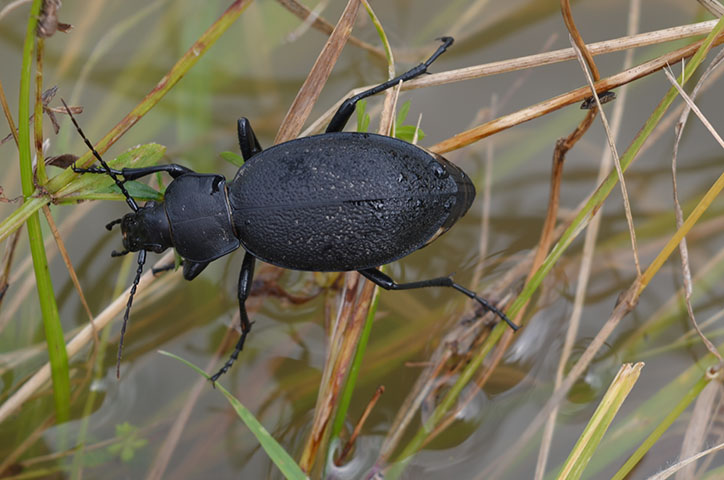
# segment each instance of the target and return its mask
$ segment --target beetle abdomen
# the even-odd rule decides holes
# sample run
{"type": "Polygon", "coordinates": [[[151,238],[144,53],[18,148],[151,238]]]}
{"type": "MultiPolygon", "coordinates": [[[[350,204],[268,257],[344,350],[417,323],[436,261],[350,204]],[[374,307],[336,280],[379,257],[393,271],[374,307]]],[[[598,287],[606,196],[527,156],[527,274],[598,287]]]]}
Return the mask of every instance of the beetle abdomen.
{"type": "Polygon", "coordinates": [[[475,190],[466,174],[444,159],[421,148],[393,138],[372,134],[341,132],[303,138],[270,148],[256,155],[242,167],[229,187],[229,197],[235,228],[243,246],[263,261],[291,269],[319,271],[342,271],[369,268],[391,262],[412,253],[445,231],[464,215],[473,201],[475,190]]]}

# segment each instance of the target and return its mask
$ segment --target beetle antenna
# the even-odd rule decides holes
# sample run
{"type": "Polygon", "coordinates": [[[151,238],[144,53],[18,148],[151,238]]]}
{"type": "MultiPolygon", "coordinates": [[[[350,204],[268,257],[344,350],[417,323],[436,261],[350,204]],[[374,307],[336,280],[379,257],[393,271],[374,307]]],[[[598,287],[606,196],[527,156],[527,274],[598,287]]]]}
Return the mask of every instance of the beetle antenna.
{"type": "Polygon", "coordinates": [[[114,181],[126,199],[126,201],[130,208],[135,212],[139,210],[138,204],[136,202],[126,189],[123,183],[102,158],[100,154],[96,151],[92,144],[85,135],[81,128],[74,117],[70,109],[62,98],[61,100],[71,120],[86,144],[93,154],[99,161],[106,172],[114,181]]]}
{"type": "Polygon", "coordinates": [[[140,250],[138,258],[138,265],[135,278],[131,287],[128,300],[125,311],[120,336],[119,346],[117,356],[117,362],[116,369],[117,379],[120,379],[120,366],[124,341],[124,338],[127,325],[134,296],[141,277],[146,259],[146,250],[140,250]]]}
{"type": "Polygon", "coordinates": [[[123,256],[129,253],[132,253],[128,250],[124,250],[120,252],[114,250],[111,252],[111,256],[114,257],[118,257],[123,256]]]}

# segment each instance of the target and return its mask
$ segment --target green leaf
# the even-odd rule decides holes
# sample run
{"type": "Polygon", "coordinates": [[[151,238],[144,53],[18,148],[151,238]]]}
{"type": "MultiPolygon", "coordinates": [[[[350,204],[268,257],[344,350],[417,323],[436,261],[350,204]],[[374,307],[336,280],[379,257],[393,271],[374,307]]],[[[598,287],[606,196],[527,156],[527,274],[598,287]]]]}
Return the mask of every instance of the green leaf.
{"type": "Polygon", "coordinates": [[[228,151],[224,151],[219,154],[221,158],[234,165],[240,167],[245,163],[243,157],[233,152],[228,151]]]}
{"type": "Polygon", "coordinates": [[[402,126],[408,115],[411,104],[409,100],[402,104],[398,111],[396,118],[396,128],[402,126]]]}
{"type": "MultiPolygon", "coordinates": [[[[91,199],[116,199],[123,200],[121,193],[110,176],[105,174],[87,174],[80,174],[66,186],[57,192],[56,200],[61,202],[91,199]]],[[[127,151],[116,158],[107,162],[110,167],[116,169],[145,167],[159,163],[165,152],[165,146],[152,143],[138,146],[127,151]]],[[[126,186],[132,196],[138,200],[158,200],[162,198],[161,194],[147,186],[137,182],[127,182],[126,186]]]]}
{"type": "Polygon", "coordinates": [[[420,129],[415,126],[409,125],[405,125],[396,127],[395,133],[395,137],[401,140],[403,140],[411,144],[415,138],[415,134],[417,131],[417,139],[418,141],[424,138],[425,136],[424,132],[420,129]]]}
{"type": "Polygon", "coordinates": [[[412,125],[403,125],[409,113],[411,102],[408,100],[401,105],[397,114],[395,124],[395,137],[401,140],[412,143],[417,135],[417,142],[425,137],[424,131],[412,125]]]}

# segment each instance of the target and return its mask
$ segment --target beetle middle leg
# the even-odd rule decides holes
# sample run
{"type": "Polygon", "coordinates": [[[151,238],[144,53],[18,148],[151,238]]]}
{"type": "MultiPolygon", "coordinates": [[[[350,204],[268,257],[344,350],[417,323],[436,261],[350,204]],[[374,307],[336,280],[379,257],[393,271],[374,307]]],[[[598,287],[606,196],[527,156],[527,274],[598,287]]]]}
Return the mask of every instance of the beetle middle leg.
{"type": "Polygon", "coordinates": [[[335,114],[327,127],[326,132],[338,132],[342,131],[355,110],[356,103],[363,99],[388,89],[396,86],[401,82],[410,80],[427,72],[427,68],[443,53],[453,44],[454,40],[451,36],[439,38],[443,43],[426,61],[402,74],[388,81],[360,93],[349,98],[344,101],[335,114]]]}
{"type": "Polygon", "coordinates": [[[510,320],[503,312],[486,300],[468,289],[456,283],[449,277],[440,277],[427,280],[405,283],[397,283],[388,276],[374,267],[369,269],[360,270],[358,272],[377,285],[387,290],[405,290],[429,287],[451,287],[477,302],[487,310],[493,313],[506,322],[514,331],[520,328],[510,320]]]}
{"type": "Polygon", "coordinates": [[[261,152],[262,148],[253,130],[249,121],[246,117],[240,117],[237,122],[237,131],[239,144],[243,159],[247,161],[255,155],[261,152]]]}
{"type": "Polygon", "coordinates": [[[210,379],[212,383],[217,381],[220,376],[227,372],[236,360],[243,348],[246,337],[250,331],[252,323],[249,320],[245,305],[245,303],[250,293],[252,285],[255,261],[255,257],[251,254],[247,252],[243,261],[238,284],[238,294],[240,318],[241,335],[232,353],[227,361],[221,369],[215,374],[210,379]]]}

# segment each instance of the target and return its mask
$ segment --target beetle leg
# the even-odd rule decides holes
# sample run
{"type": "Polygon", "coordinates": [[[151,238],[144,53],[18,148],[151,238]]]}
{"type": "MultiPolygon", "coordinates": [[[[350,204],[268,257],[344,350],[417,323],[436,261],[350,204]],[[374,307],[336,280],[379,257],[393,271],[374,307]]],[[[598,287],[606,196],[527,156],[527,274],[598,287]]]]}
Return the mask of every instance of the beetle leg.
{"type": "Polygon", "coordinates": [[[121,173],[126,180],[135,180],[154,173],[161,172],[167,173],[174,179],[186,173],[194,173],[194,171],[184,166],[177,164],[165,164],[153,166],[134,168],[125,168],[121,169],[121,173]]]}
{"type": "Polygon", "coordinates": [[[227,372],[237,358],[243,347],[246,337],[251,329],[251,325],[246,310],[245,303],[250,293],[252,285],[255,261],[255,257],[251,254],[247,252],[244,258],[240,274],[238,286],[238,293],[240,317],[241,335],[230,357],[221,369],[215,374],[210,379],[212,383],[217,381],[220,376],[227,372]]]}
{"type": "Polygon", "coordinates": [[[176,178],[181,175],[187,173],[194,173],[193,170],[181,165],[175,164],[162,164],[164,165],[151,166],[147,167],[115,169],[107,169],[98,167],[80,168],[72,166],[72,170],[77,173],[110,174],[124,176],[122,182],[133,180],[158,172],[167,172],[172,178],[176,178]]]}
{"type": "Polygon", "coordinates": [[[451,37],[442,37],[440,40],[444,43],[433,53],[433,55],[424,62],[402,74],[386,82],[351,97],[345,100],[335,114],[327,127],[326,132],[338,132],[342,131],[355,110],[355,106],[358,101],[396,86],[401,82],[407,81],[412,79],[427,72],[427,68],[450,46],[453,44],[454,39],[451,37]]]}
{"type": "Polygon", "coordinates": [[[210,262],[195,262],[188,260],[183,260],[183,275],[184,279],[191,281],[197,276],[208,266],[210,262]]]}
{"type": "MultiPolygon", "coordinates": [[[[182,269],[184,279],[190,281],[197,277],[209,264],[211,262],[195,262],[181,258],[179,265],[183,266],[183,271],[182,269]]],[[[154,276],[167,271],[174,270],[177,262],[173,261],[160,267],[151,269],[154,276]]]]}
{"type": "Polygon", "coordinates": [[[369,269],[360,270],[358,272],[377,285],[387,290],[404,290],[431,287],[451,287],[477,302],[487,310],[493,313],[506,322],[513,330],[517,330],[519,327],[507,318],[505,314],[486,300],[464,287],[456,283],[449,277],[440,277],[427,280],[398,284],[388,276],[375,268],[369,269]]]}
{"type": "Polygon", "coordinates": [[[244,160],[247,161],[252,157],[262,151],[262,148],[254,132],[248,119],[244,117],[238,118],[237,126],[237,130],[240,149],[244,160]]]}

